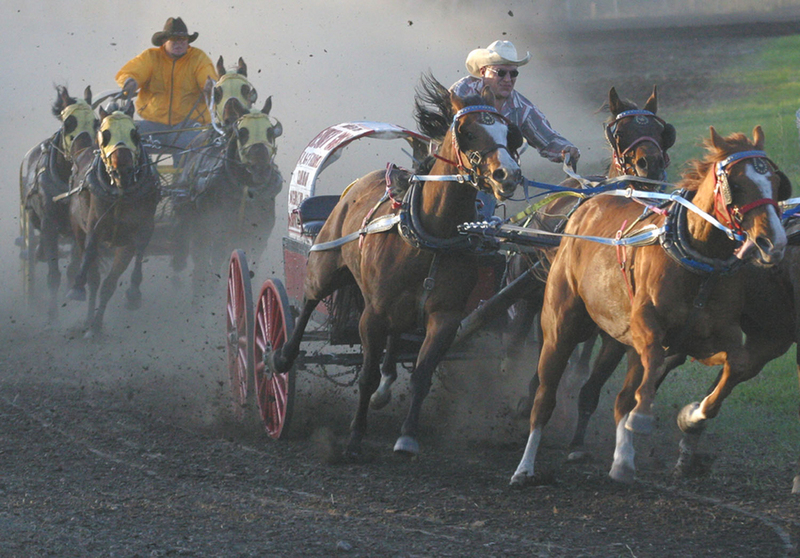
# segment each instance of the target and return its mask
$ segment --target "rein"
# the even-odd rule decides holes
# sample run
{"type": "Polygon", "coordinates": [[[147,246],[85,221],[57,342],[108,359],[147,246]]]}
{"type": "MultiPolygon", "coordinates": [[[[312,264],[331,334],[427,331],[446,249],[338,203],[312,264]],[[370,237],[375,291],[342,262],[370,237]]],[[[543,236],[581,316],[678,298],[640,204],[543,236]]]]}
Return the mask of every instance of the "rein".
{"type": "Polygon", "coordinates": [[[780,205],[771,198],[762,198],[740,207],[733,205],[732,200],[732,194],[728,180],[728,167],[745,159],[756,159],[754,166],[759,174],[764,174],[768,170],[764,160],[777,169],[777,166],[763,151],[752,150],[735,153],[715,165],[715,175],[714,206],[716,215],[729,227],[738,233],[743,234],[741,225],[745,215],[750,211],[764,205],[770,205],[774,207],[780,219],[782,213],[780,205]]]}

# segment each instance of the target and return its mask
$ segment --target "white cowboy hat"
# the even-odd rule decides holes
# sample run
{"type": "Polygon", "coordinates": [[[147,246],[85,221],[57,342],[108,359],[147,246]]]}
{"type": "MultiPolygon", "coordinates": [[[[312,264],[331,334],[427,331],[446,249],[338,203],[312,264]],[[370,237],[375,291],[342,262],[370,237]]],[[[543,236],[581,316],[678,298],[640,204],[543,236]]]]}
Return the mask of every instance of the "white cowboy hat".
{"type": "Polygon", "coordinates": [[[476,49],[470,52],[466,60],[466,67],[470,74],[476,77],[481,77],[480,70],[483,66],[500,65],[510,65],[521,66],[529,62],[530,56],[529,51],[524,58],[518,58],[517,51],[514,45],[509,41],[498,40],[490,44],[488,47],[476,49]]]}

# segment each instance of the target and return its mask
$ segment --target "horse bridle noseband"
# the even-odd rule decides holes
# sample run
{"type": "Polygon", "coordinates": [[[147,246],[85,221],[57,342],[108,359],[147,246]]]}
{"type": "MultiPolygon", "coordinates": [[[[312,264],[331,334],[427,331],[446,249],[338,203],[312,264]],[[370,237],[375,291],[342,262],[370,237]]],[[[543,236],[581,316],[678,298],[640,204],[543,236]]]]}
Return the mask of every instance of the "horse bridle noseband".
{"type": "Polygon", "coordinates": [[[483,177],[480,172],[480,165],[488,154],[504,148],[514,160],[518,160],[518,156],[509,149],[507,145],[497,143],[482,151],[475,150],[462,152],[459,146],[456,128],[457,123],[462,116],[477,112],[486,114],[482,118],[482,123],[489,125],[493,124],[492,116],[496,116],[510,127],[510,121],[495,108],[488,105],[473,105],[461,109],[454,115],[451,127],[452,144],[457,161],[447,161],[468,174],[472,185],[479,189],[485,189],[481,185],[483,177]],[[463,162],[462,154],[463,153],[470,165],[469,169],[463,162]]]}
{"type": "Polygon", "coordinates": [[[715,214],[722,223],[737,232],[742,233],[742,222],[746,213],[763,205],[770,205],[774,207],[779,217],[781,216],[781,210],[777,202],[772,198],[762,198],[740,207],[733,204],[733,196],[729,181],[728,168],[736,163],[745,159],[756,159],[753,163],[755,170],[760,174],[766,174],[772,168],[777,170],[777,165],[768,157],[764,151],[753,150],[735,153],[715,164],[715,175],[714,206],[715,214]]]}
{"type": "Polygon", "coordinates": [[[665,162],[664,166],[665,170],[670,164],[670,159],[666,149],[663,148],[661,142],[650,136],[643,136],[638,138],[623,150],[618,143],[618,138],[616,134],[618,125],[621,120],[631,117],[645,117],[652,118],[666,129],[667,123],[651,111],[640,109],[634,109],[620,112],[612,122],[605,126],[605,132],[606,138],[612,149],[613,155],[613,163],[619,172],[624,174],[628,174],[626,166],[632,167],[634,164],[626,165],[625,159],[638,144],[645,142],[650,142],[657,146],[661,152],[665,162]]]}

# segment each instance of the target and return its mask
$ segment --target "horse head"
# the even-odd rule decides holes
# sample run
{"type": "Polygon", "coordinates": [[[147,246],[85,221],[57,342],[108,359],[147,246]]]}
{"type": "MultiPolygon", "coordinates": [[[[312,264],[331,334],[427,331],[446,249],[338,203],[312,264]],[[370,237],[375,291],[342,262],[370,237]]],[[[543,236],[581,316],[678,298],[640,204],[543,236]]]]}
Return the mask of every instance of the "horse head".
{"type": "Polygon", "coordinates": [[[709,212],[721,223],[736,233],[744,242],[736,253],[741,259],[752,258],[759,265],[767,267],[780,263],[788,240],[780,218],[781,213],[777,202],[787,199],[791,194],[791,184],[788,178],[763,151],[765,140],[761,126],[755,126],[752,141],[739,132],[723,138],[712,126],[709,137],[704,141],[708,153],[702,161],[695,162],[694,167],[688,171],[686,176],[699,184],[695,203],[709,212]]]}
{"type": "Polygon", "coordinates": [[[450,96],[454,114],[451,134],[453,153],[459,169],[467,172],[479,189],[489,191],[500,201],[511,197],[522,180],[522,174],[518,162],[518,150],[522,144],[521,131],[494,108],[495,97],[487,87],[480,99],[462,99],[451,92],[450,96]]]}
{"type": "Polygon", "coordinates": [[[653,180],[665,180],[669,159],[667,151],[675,143],[676,135],[675,128],[656,115],[657,111],[657,87],[655,86],[643,109],[638,109],[637,105],[629,101],[620,99],[614,87],[609,92],[608,106],[611,116],[606,125],[606,138],[613,151],[612,172],[618,175],[630,175],[653,180]]]}
{"type": "Polygon", "coordinates": [[[225,114],[231,104],[237,104],[246,109],[250,109],[257,99],[257,91],[247,79],[247,67],[243,59],[239,58],[237,67],[232,71],[225,71],[223,57],[220,56],[217,63],[217,72],[221,77],[214,85],[212,91],[212,100],[217,120],[225,126],[231,125],[233,121],[226,121],[225,114]]]}
{"type": "Polygon", "coordinates": [[[113,185],[123,193],[135,183],[139,167],[138,163],[142,150],[140,137],[133,120],[134,108],[133,103],[129,101],[123,110],[118,110],[116,106],[109,107],[109,112],[101,107],[99,111],[101,119],[101,123],[97,135],[101,158],[113,185]]]}
{"type": "Polygon", "coordinates": [[[52,109],[53,113],[62,122],[60,148],[66,159],[73,160],[75,153],[91,146],[95,134],[99,123],[91,106],[92,98],[91,88],[87,86],[84,92],[84,99],[78,99],[70,97],[66,87],[57,86],[57,97],[52,109]]]}
{"type": "Polygon", "coordinates": [[[269,112],[271,108],[271,97],[269,97],[260,111],[252,110],[240,115],[233,125],[233,137],[235,141],[238,158],[252,176],[255,183],[260,184],[266,182],[269,176],[277,149],[276,140],[282,133],[282,125],[278,120],[270,117],[269,112]]]}

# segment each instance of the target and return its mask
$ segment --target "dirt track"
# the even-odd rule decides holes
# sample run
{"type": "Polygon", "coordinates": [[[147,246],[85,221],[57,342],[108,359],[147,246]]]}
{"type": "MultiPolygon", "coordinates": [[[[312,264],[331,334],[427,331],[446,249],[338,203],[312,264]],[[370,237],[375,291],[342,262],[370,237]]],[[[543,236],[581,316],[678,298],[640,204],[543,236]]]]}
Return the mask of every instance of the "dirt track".
{"type": "MultiPolygon", "coordinates": [[[[60,325],[47,330],[24,308],[2,318],[3,374],[0,384],[0,556],[460,556],[627,556],[634,557],[697,556],[743,557],[795,555],[800,539],[800,510],[797,499],[789,494],[793,463],[775,463],[737,450],[736,442],[709,437],[708,450],[717,456],[710,476],[674,482],[669,475],[677,444],[674,424],[662,424],[652,439],[638,444],[639,482],[630,487],[618,487],[605,477],[611,454],[609,418],[595,420],[592,432],[597,459],[591,464],[565,466],[563,448],[546,447],[540,459],[543,485],[516,491],[507,485],[525,444],[525,424],[510,419],[506,408],[447,404],[448,395],[464,395],[463,386],[440,387],[427,410],[422,456],[414,461],[399,460],[390,453],[404,409],[401,401],[373,417],[365,465],[338,463],[336,448],[347,427],[349,387],[338,398],[326,396],[324,385],[306,384],[296,439],[279,443],[268,441],[253,424],[243,427],[230,422],[223,354],[223,288],[218,299],[193,303],[167,289],[146,293],[148,308],[128,318],[120,304],[109,309],[109,326],[102,344],[89,344],[73,326],[81,312],[65,307],[60,325]],[[481,426],[464,427],[472,418],[481,426]]],[[[612,85],[639,102],[656,81],[662,89],[664,104],[698,102],[709,92],[686,88],[686,52],[650,73],[600,63],[627,51],[625,43],[594,47],[594,56],[570,54],[592,98],[612,85]]],[[[694,71],[720,64],[719,52],[725,52],[729,62],[748,49],[758,48],[758,37],[727,49],[720,38],[690,42],[694,71]]],[[[161,278],[168,273],[154,264],[148,272],[161,278]]]]}

